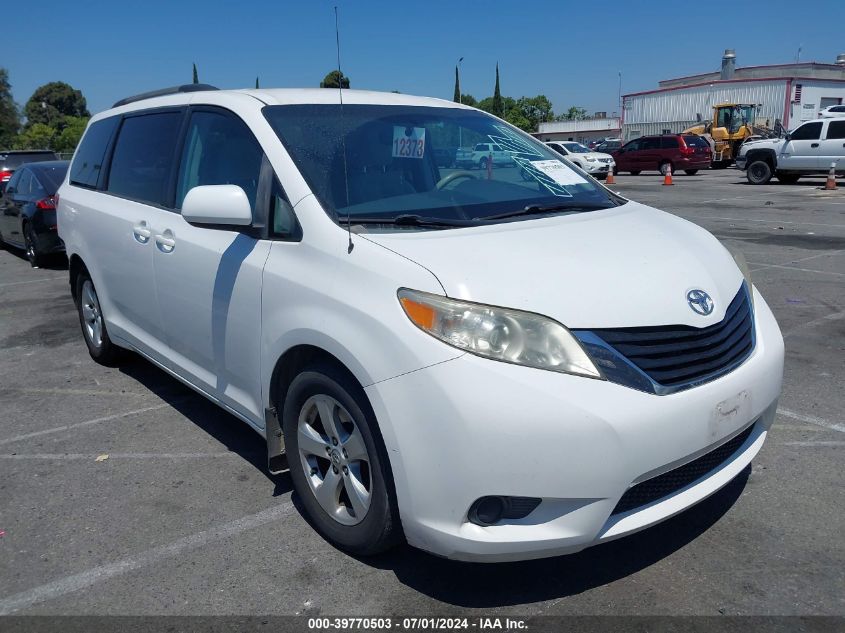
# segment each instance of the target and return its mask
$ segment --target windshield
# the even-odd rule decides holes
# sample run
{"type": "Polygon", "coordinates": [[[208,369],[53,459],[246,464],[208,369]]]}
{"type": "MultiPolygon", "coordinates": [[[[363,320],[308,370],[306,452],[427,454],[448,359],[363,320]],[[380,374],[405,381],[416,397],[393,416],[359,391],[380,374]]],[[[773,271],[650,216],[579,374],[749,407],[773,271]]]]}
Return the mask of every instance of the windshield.
{"type": "Polygon", "coordinates": [[[543,209],[564,207],[579,210],[611,207],[617,204],[609,192],[575,170],[543,144],[484,113],[460,108],[381,105],[344,105],[342,115],[339,104],[267,106],[263,111],[321,204],[338,219],[377,218],[388,222],[409,214],[429,219],[470,222],[535,207],[543,209]],[[455,163],[446,168],[434,155],[441,149],[456,150],[455,163]]]}
{"type": "Polygon", "coordinates": [[[589,153],[591,150],[584,146],[579,143],[572,142],[570,143],[564,143],[565,148],[573,153],[589,153]]]}

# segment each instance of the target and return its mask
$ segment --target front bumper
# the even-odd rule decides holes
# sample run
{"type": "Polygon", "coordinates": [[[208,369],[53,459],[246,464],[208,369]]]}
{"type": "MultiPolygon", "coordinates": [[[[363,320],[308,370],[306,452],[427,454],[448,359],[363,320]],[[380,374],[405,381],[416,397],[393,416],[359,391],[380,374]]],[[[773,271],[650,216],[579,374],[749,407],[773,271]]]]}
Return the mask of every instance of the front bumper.
{"type": "Polygon", "coordinates": [[[615,167],[615,163],[606,163],[597,161],[592,163],[588,162],[584,163],[584,170],[591,175],[597,175],[606,174],[615,167]]]}
{"type": "Polygon", "coordinates": [[[755,291],[756,348],[750,358],[734,371],[700,387],[667,396],[652,395],[607,382],[490,361],[470,354],[369,386],[367,392],[381,426],[390,457],[404,531],[410,544],[448,558],[489,562],[535,558],[579,551],[591,545],[627,535],[666,519],[711,495],[735,477],[760,450],[774,417],[782,381],[783,343],[779,328],[761,296],[755,291]],[[696,481],[656,501],[611,515],[627,488],[692,461],[741,433],[756,421],[752,434],[730,458],[696,481]],[[466,513],[474,500],[486,495],[541,497],[542,503],[524,519],[507,519],[487,528],[468,522],[466,513]]]}
{"type": "Polygon", "coordinates": [[[747,165],[747,156],[737,156],[735,160],[735,165],[736,163],[737,168],[744,171],[746,169],[747,165]]]}

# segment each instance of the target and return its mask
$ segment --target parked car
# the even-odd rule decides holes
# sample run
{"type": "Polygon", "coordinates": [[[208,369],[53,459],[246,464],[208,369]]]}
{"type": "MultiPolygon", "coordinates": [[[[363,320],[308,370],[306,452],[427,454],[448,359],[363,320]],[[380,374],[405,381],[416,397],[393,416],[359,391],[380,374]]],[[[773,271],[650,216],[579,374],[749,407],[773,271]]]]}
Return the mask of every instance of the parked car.
{"type": "Polygon", "coordinates": [[[449,168],[455,166],[455,163],[457,148],[434,148],[434,155],[435,163],[438,167],[449,168]]]}
{"type": "Polygon", "coordinates": [[[221,91],[186,87],[127,99],[91,119],[58,197],[59,232],[69,255],[69,278],[85,344],[95,362],[118,363],[121,349],[133,350],[174,375],[266,437],[270,472],[287,468],[303,514],[331,543],[359,555],[375,554],[405,538],[410,544],[448,558],[482,561],[516,560],[572,552],[644,529],[706,498],[742,472],[761,448],[776,414],[785,351],[777,323],[742,261],[696,224],[626,199],[597,184],[541,142],[482,111],[439,99],[348,90],[341,105],[328,102],[325,89],[221,91]],[[424,141],[436,130],[449,137],[483,136],[507,149],[532,179],[523,182],[510,170],[440,174],[424,141]]]}
{"type": "Polygon", "coordinates": [[[591,151],[586,147],[579,143],[570,141],[547,141],[545,144],[566,158],[571,162],[591,175],[599,179],[605,179],[609,171],[615,167],[615,163],[612,155],[591,151]]]}
{"type": "Polygon", "coordinates": [[[465,169],[470,169],[477,168],[487,170],[488,162],[492,161],[492,167],[514,166],[513,160],[510,154],[504,150],[496,143],[479,143],[474,146],[472,150],[458,149],[456,156],[456,166],[465,169]]]}
{"type": "Polygon", "coordinates": [[[26,164],[15,171],[0,199],[0,243],[24,250],[33,268],[40,266],[48,255],[64,252],[64,245],[58,236],[55,201],[55,195],[65,176],[69,165],[69,161],[47,161],[26,164]]]}
{"type": "Polygon", "coordinates": [[[819,113],[818,118],[838,118],[845,117],[845,105],[832,105],[822,109],[819,113]]]}
{"type": "Polygon", "coordinates": [[[617,171],[626,171],[636,175],[644,171],[658,171],[662,173],[668,165],[674,172],[682,170],[688,175],[694,175],[701,169],[710,169],[712,158],[711,147],[705,138],[695,135],[686,135],[677,134],[673,135],[644,136],[630,141],[612,154],[616,162],[617,171]]]}
{"type": "Polygon", "coordinates": [[[51,151],[47,150],[13,150],[0,152],[0,192],[5,187],[15,170],[22,165],[30,162],[47,161],[54,161],[59,159],[58,155],[51,151]]]}
{"type": "Polygon", "coordinates": [[[622,146],[622,139],[616,140],[606,140],[601,142],[595,147],[595,151],[603,153],[611,154],[622,146]]]}
{"type": "Polygon", "coordinates": [[[832,163],[836,165],[835,170],[838,174],[845,174],[845,118],[827,118],[803,123],[783,138],[765,139],[743,143],[736,161],[737,167],[746,172],[747,181],[752,184],[767,184],[774,175],[782,183],[795,183],[803,175],[823,175],[828,173],[832,163]]]}

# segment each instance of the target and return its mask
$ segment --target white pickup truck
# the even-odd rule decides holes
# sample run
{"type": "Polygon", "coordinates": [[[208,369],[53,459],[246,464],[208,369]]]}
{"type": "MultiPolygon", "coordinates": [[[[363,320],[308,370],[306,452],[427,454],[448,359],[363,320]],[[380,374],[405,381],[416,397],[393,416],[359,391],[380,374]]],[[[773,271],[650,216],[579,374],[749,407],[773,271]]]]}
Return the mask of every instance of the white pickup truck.
{"type": "Polygon", "coordinates": [[[736,166],[745,171],[748,181],[752,184],[767,184],[774,175],[782,183],[794,183],[803,175],[820,175],[828,173],[832,163],[836,165],[835,169],[838,174],[845,174],[845,118],[829,118],[805,122],[782,138],[757,140],[744,143],[736,159],[736,166]]]}
{"type": "Polygon", "coordinates": [[[472,150],[461,148],[457,150],[455,161],[456,167],[466,169],[478,168],[483,169],[487,169],[488,164],[492,159],[492,166],[497,167],[507,166],[511,167],[516,166],[510,154],[494,143],[485,142],[476,144],[472,150]]]}

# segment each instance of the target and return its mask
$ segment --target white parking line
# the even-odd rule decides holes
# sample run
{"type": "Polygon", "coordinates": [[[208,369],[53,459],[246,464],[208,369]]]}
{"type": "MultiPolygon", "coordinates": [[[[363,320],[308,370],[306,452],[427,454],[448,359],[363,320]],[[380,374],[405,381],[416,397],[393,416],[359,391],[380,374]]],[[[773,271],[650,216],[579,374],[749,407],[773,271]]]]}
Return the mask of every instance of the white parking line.
{"type": "Polygon", "coordinates": [[[0,445],[2,445],[42,436],[61,432],[114,420],[173,406],[169,403],[163,403],[161,404],[147,407],[76,423],[47,429],[0,440],[0,445]]]}
{"type": "Polygon", "coordinates": [[[759,266],[759,268],[752,269],[752,273],[755,270],[762,270],[768,268],[772,268],[804,272],[845,277],[845,273],[841,273],[832,271],[823,271],[798,267],[772,264],[766,264],[751,262],[747,262],[754,266],[759,266]]]}
{"type": "Polygon", "coordinates": [[[845,441],[794,441],[790,442],[784,442],[780,444],[788,446],[809,446],[832,447],[836,447],[845,446],[845,441]]]}
{"type": "Polygon", "coordinates": [[[11,282],[0,284],[0,288],[19,285],[37,283],[56,280],[66,279],[66,276],[56,276],[58,277],[53,277],[22,281],[15,282],[11,282]]]}
{"type": "Polygon", "coordinates": [[[95,461],[98,456],[106,453],[109,461],[116,459],[131,459],[135,460],[142,459],[187,459],[233,457],[241,457],[238,453],[232,452],[202,453],[107,453],[103,450],[103,453],[90,454],[72,453],[46,453],[24,454],[0,454],[0,459],[23,460],[82,460],[95,461]]]}
{"type": "Polygon", "coordinates": [[[778,406],[777,413],[779,414],[796,420],[837,431],[845,433],[845,424],[834,422],[818,417],[796,412],[778,406]]]}
{"type": "Polygon", "coordinates": [[[283,504],[177,540],[173,542],[124,559],[116,562],[103,565],[0,599],[0,615],[7,615],[45,601],[88,588],[96,584],[179,555],[184,553],[256,528],[279,519],[288,513],[293,507],[292,503],[288,502],[283,504]]]}
{"type": "Polygon", "coordinates": [[[779,264],[760,264],[759,267],[753,268],[750,270],[753,272],[771,267],[784,266],[791,264],[802,262],[826,256],[833,255],[844,251],[840,249],[838,250],[833,250],[824,252],[802,258],[790,260],[786,262],[782,262],[779,264]]]}
{"type": "Polygon", "coordinates": [[[702,216],[696,215],[695,218],[702,220],[721,220],[739,222],[754,222],[783,225],[784,224],[791,224],[811,226],[820,226],[836,228],[845,228],[845,224],[830,224],[806,222],[789,221],[773,219],[772,220],[764,219],[741,218],[737,218],[717,216],[702,216]]]}
{"type": "Polygon", "coordinates": [[[845,317],[845,311],[834,313],[821,317],[817,318],[802,324],[783,334],[784,338],[791,336],[795,333],[814,326],[825,321],[836,320],[845,317]]]}

